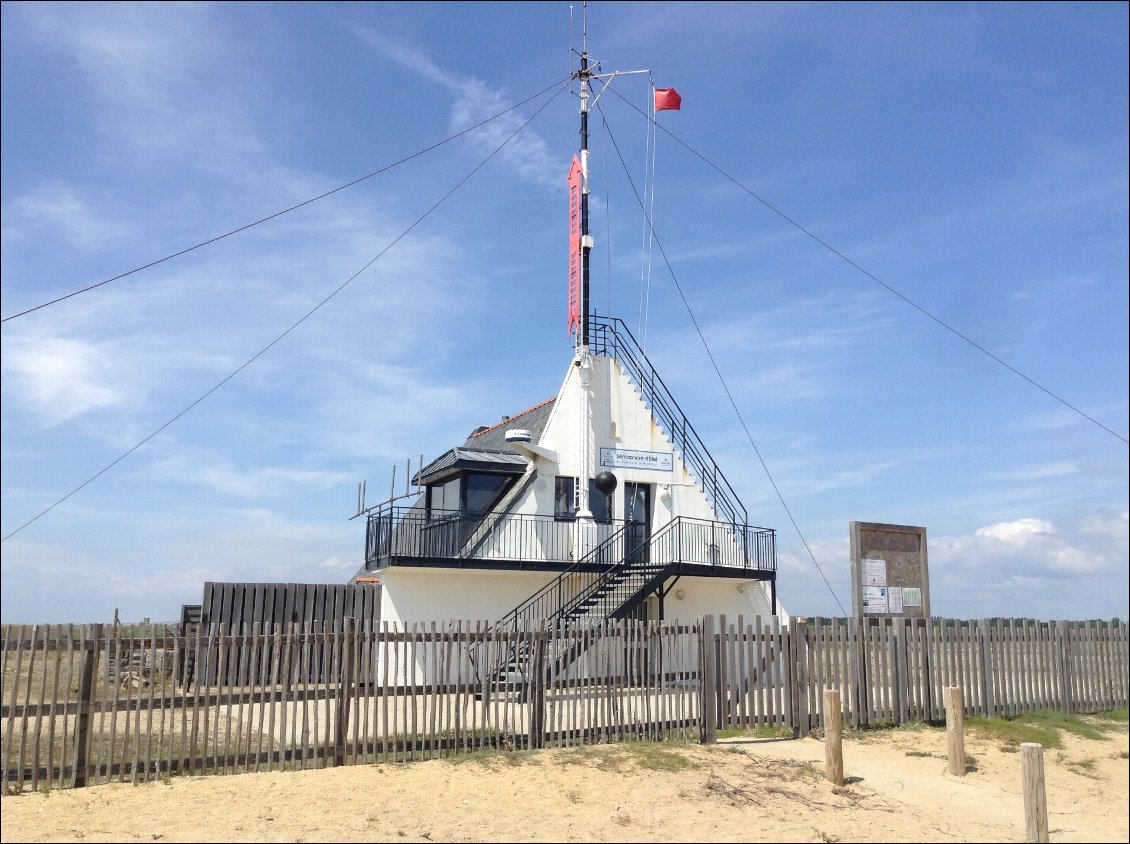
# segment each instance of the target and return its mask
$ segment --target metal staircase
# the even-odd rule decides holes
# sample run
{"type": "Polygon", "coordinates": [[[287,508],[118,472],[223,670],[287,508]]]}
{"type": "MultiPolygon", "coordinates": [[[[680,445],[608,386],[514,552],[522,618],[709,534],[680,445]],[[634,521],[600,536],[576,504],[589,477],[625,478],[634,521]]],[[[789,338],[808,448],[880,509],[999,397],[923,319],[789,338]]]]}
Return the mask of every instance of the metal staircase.
{"type": "MultiPolygon", "coordinates": [[[[682,520],[675,519],[650,538],[630,547],[625,543],[633,523],[626,524],[580,560],[493,625],[491,629],[496,632],[517,632],[532,622],[544,619],[548,624],[566,628],[585,623],[597,623],[626,617],[666,580],[676,561],[674,555],[663,551],[674,546],[671,540],[682,520]]],[[[472,663],[482,670],[480,678],[496,682],[516,676],[523,678],[529,662],[530,640],[522,638],[511,647],[501,649],[488,665],[478,666],[480,655],[475,648],[470,652],[472,663]]],[[[582,648],[579,643],[547,656],[547,676],[559,675],[580,655],[582,648]]]]}

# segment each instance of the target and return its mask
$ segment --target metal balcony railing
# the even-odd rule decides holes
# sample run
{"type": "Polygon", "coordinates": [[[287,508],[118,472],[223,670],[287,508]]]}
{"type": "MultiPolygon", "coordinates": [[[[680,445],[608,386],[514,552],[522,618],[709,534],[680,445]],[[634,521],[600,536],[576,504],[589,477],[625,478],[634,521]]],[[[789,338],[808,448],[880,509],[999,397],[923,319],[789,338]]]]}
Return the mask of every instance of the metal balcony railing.
{"type": "MultiPolygon", "coordinates": [[[[393,559],[420,559],[429,558],[497,560],[546,563],[576,563],[575,546],[577,534],[574,521],[542,515],[504,513],[492,513],[476,516],[449,511],[425,511],[423,507],[386,506],[370,514],[367,527],[366,550],[366,567],[374,568],[393,559]]],[[[595,542],[603,542],[623,525],[622,521],[593,523],[590,528],[595,542]]]]}
{"type": "Polygon", "coordinates": [[[586,555],[577,555],[577,522],[541,515],[498,513],[475,516],[446,511],[427,512],[421,507],[385,506],[370,514],[367,527],[366,567],[374,568],[397,559],[501,560],[523,562],[572,564],[562,577],[585,568],[599,572],[615,567],[645,551],[654,561],[675,562],[764,571],[776,570],[774,530],[736,523],[680,517],[665,525],[640,549],[627,549],[632,534],[622,520],[586,523],[583,546],[592,550],[586,555]]]}

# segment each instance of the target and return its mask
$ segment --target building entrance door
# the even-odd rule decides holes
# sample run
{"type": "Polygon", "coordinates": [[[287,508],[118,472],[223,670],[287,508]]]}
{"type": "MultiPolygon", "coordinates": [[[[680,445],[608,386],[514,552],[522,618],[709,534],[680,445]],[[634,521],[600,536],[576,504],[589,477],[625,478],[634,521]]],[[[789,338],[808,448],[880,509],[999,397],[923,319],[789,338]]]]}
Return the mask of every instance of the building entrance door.
{"type": "Polygon", "coordinates": [[[649,543],[651,528],[651,485],[646,483],[624,482],[624,517],[627,522],[625,533],[625,547],[627,560],[632,563],[647,563],[649,559],[649,543]]]}

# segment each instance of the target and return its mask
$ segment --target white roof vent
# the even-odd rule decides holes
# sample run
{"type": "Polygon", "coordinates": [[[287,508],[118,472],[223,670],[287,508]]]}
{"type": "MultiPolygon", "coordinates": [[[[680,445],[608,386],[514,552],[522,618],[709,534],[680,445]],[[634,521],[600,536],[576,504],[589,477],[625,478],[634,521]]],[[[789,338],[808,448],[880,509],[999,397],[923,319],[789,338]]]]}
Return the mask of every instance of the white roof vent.
{"type": "Polygon", "coordinates": [[[512,442],[519,442],[528,443],[532,441],[532,434],[530,430],[524,429],[508,429],[505,434],[505,441],[509,443],[512,442]]]}

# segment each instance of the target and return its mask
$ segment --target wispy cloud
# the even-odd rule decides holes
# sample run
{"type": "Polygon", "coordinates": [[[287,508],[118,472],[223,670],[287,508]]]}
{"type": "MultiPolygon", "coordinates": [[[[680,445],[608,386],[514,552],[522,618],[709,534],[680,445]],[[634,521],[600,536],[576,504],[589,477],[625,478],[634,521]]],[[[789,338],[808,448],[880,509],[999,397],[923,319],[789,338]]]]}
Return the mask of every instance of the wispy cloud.
{"type": "MultiPolygon", "coordinates": [[[[410,73],[443,87],[452,95],[450,126],[453,131],[461,131],[513,105],[513,95],[498,89],[478,78],[456,74],[443,68],[420,48],[406,44],[394,44],[371,30],[359,29],[356,34],[365,44],[410,73]]],[[[528,127],[509,140],[524,124],[533,110],[529,108],[524,112],[511,111],[472,133],[468,138],[480,154],[488,155],[506,143],[497,157],[522,178],[541,187],[558,191],[562,190],[562,166],[550,153],[548,145],[542,137],[528,127]]]]}
{"type": "Polygon", "coordinates": [[[1069,476],[1078,473],[1079,467],[1075,461],[1055,461],[1057,462],[1044,463],[1019,467],[1004,472],[986,472],[985,477],[989,479],[1026,481],[1069,476]]]}
{"type": "Polygon", "coordinates": [[[57,239],[79,248],[102,244],[125,235],[127,231],[126,227],[107,218],[69,186],[56,183],[41,186],[22,196],[16,197],[4,211],[3,239],[5,244],[49,233],[57,239]]]}
{"type": "Polygon", "coordinates": [[[116,406],[128,400],[124,390],[106,385],[107,377],[120,353],[109,344],[96,344],[79,339],[62,337],[31,337],[18,335],[6,339],[3,360],[7,395],[30,408],[44,425],[53,426],[96,409],[116,406]]]}
{"type": "Polygon", "coordinates": [[[174,459],[160,460],[154,467],[154,471],[170,480],[200,485],[224,494],[247,499],[266,500],[291,494],[296,490],[323,491],[352,479],[342,474],[321,470],[303,469],[293,466],[240,466],[228,460],[188,459],[182,454],[174,459]]]}

